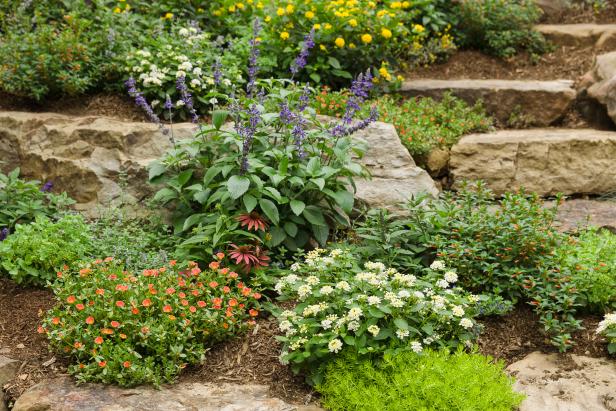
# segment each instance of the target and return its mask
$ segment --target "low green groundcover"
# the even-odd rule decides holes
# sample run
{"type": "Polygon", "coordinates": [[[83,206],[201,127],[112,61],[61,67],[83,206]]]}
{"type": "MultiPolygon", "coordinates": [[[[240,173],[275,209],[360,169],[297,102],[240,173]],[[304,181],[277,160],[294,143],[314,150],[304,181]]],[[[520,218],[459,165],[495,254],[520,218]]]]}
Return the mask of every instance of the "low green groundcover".
{"type": "Polygon", "coordinates": [[[323,405],[329,410],[378,410],[382,411],[433,410],[486,410],[495,411],[516,409],[524,398],[522,394],[515,393],[512,389],[513,380],[503,372],[504,364],[478,354],[471,354],[460,351],[454,354],[443,351],[425,351],[420,356],[411,351],[377,361],[357,357],[349,352],[326,365],[324,382],[316,388],[323,396],[323,405]]]}

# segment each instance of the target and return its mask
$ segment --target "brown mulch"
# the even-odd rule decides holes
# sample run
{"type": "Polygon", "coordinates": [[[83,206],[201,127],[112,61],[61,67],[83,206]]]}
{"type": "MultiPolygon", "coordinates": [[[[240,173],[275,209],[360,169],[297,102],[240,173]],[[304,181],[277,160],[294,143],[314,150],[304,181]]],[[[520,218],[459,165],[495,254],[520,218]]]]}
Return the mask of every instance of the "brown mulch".
{"type": "Polygon", "coordinates": [[[15,111],[42,112],[52,112],[62,114],[78,116],[105,116],[132,121],[146,121],[143,112],[127,97],[111,94],[101,94],[90,96],[68,97],[55,100],[46,100],[42,105],[34,101],[4,94],[0,92],[0,110],[15,111]]]}
{"type": "Polygon", "coordinates": [[[532,62],[530,58],[523,54],[506,59],[490,56],[474,50],[462,50],[451,56],[447,62],[430,66],[413,69],[407,73],[406,78],[411,79],[417,78],[446,79],[459,79],[463,78],[472,79],[533,80],[552,80],[563,79],[576,80],[591,69],[596,53],[593,48],[560,47],[551,52],[542,55],[536,63],[532,62]]]}
{"type": "Polygon", "coordinates": [[[608,24],[616,24],[616,1],[612,0],[605,0],[606,6],[603,8],[595,11],[592,7],[585,5],[580,1],[577,1],[572,8],[559,15],[551,16],[545,20],[545,24],[576,24],[585,23],[608,24]]]}
{"type": "MultiPolygon", "coordinates": [[[[551,345],[549,340],[540,332],[542,327],[537,316],[528,305],[521,304],[510,313],[504,316],[487,318],[481,321],[485,328],[478,341],[479,348],[481,353],[504,361],[508,365],[517,361],[534,351],[540,351],[546,353],[558,353],[557,348],[551,345]]],[[[583,329],[573,334],[574,346],[565,355],[573,354],[594,357],[608,357],[606,340],[595,333],[598,324],[602,317],[595,315],[580,315],[576,317],[582,321],[583,329]]]]}

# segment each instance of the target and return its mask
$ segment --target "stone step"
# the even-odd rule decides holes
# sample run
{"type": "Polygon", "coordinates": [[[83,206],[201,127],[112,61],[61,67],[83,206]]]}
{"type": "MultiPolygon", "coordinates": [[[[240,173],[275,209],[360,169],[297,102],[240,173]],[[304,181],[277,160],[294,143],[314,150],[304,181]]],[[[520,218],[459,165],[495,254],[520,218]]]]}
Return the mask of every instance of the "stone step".
{"type": "Polygon", "coordinates": [[[418,79],[404,82],[400,91],[403,95],[411,97],[424,96],[440,99],[447,91],[471,104],[482,100],[487,112],[494,117],[502,124],[508,124],[513,120],[522,121],[529,126],[543,127],[551,125],[563,117],[576,97],[576,92],[573,87],[574,82],[569,80],[540,81],[530,80],[500,80],[458,79],[452,80],[418,79]]]}
{"type": "Polygon", "coordinates": [[[544,196],[551,196],[560,192],[567,195],[574,194],[606,194],[616,192],[616,169],[613,165],[616,154],[616,132],[587,129],[551,129],[504,130],[483,134],[474,134],[463,137],[451,150],[450,167],[454,189],[464,180],[484,180],[491,189],[500,194],[523,187],[544,196]]]}
{"type": "Polygon", "coordinates": [[[543,34],[549,41],[559,46],[592,47],[604,50],[616,50],[616,24],[568,24],[552,25],[546,24],[535,26],[536,30],[543,34]]]}

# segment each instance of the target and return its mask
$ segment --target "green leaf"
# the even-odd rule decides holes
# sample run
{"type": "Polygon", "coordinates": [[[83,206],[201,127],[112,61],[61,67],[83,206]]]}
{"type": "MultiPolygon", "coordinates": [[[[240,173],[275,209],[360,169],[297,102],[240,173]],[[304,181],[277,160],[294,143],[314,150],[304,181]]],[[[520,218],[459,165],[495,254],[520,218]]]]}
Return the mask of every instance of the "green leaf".
{"type": "Polygon", "coordinates": [[[334,57],[330,56],[328,59],[328,62],[332,68],[340,70],[341,69],[341,65],[339,61],[334,57]]]}
{"type": "Polygon", "coordinates": [[[212,114],[212,122],[214,126],[217,130],[221,130],[220,129],[225,122],[229,113],[228,111],[224,110],[214,110],[212,114]]]}
{"type": "Polygon", "coordinates": [[[166,167],[161,163],[157,161],[154,162],[149,165],[149,180],[151,181],[157,177],[161,176],[166,171],[166,167]]]}
{"type": "Polygon", "coordinates": [[[325,219],[322,212],[319,207],[312,205],[305,207],[302,214],[311,224],[316,225],[323,226],[327,226],[325,219]]]}
{"type": "Polygon", "coordinates": [[[329,236],[329,226],[325,225],[326,226],[316,225],[312,225],[311,227],[315,238],[321,246],[326,246],[327,241],[329,236]]]}
{"type": "Polygon", "coordinates": [[[213,179],[221,172],[221,168],[214,166],[215,167],[210,167],[206,172],[203,179],[203,185],[208,186],[213,179]]]}
{"type": "Polygon", "coordinates": [[[230,177],[227,183],[227,188],[232,199],[237,199],[243,195],[250,187],[250,180],[245,176],[241,176],[235,175],[230,177]]]}
{"type": "Polygon", "coordinates": [[[290,206],[294,214],[298,216],[301,215],[304,210],[306,206],[305,203],[299,200],[291,200],[290,202],[290,206]]]}
{"type": "Polygon", "coordinates": [[[154,197],[154,201],[161,202],[163,205],[173,199],[177,198],[177,192],[169,188],[163,188],[156,193],[154,197]]]}
{"type": "Polygon", "coordinates": [[[354,196],[350,191],[342,190],[337,192],[333,195],[336,202],[348,215],[352,212],[354,201],[354,196]]]}
{"type": "Polygon", "coordinates": [[[288,221],[284,223],[284,228],[288,235],[292,237],[296,236],[298,231],[298,228],[296,224],[292,222],[288,221]]]}
{"type": "Polygon", "coordinates": [[[270,229],[271,238],[270,243],[271,247],[275,247],[277,246],[284,241],[287,235],[285,231],[281,228],[276,226],[272,226],[270,229]]]}
{"type": "Polygon", "coordinates": [[[263,198],[259,200],[259,205],[261,209],[274,225],[277,225],[279,222],[279,213],[277,208],[275,204],[271,201],[263,198]]]}
{"type": "Polygon", "coordinates": [[[353,336],[349,335],[343,337],[344,342],[348,345],[353,346],[355,345],[355,339],[353,336]]]}
{"type": "Polygon", "coordinates": [[[205,204],[208,199],[210,194],[211,194],[211,189],[208,188],[208,189],[195,193],[193,197],[194,197],[195,201],[199,202],[201,204],[205,204]]]}
{"type": "Polygon", "coordinates": [[[190,179],[193,173],[193,169],[189,169],[184,171],[177,176],[177,183],[178,181],[180,187],[184,186],[190,179]]]}
{"type": "Polygon", "coordinates": [[[253,196],[250,194],[245,194],[242,198],[245,207],[247,212],[249,213],[253,211],[257,204],[257,199],[253,196]]]}
{"type": "Polygon", "coordinates": [[[409,329],[409,325],[407,321],[402,318],[398,318],[394,319],[394,324],[400,329],[404,330],[408,330],[409,329]]]}
{"type": "Polygon", "coordinates": [[[320,83],[321,81],[321,77],[316,73],[312,73],[308,76],[316,83],[320,83]]]}
{"type": "Polygon", "coordinates": [[[182,229],[182,231],[185,231],[197,224],[198,224],[205,215],[203,214],[193,214],[188,217],[184,222],[182,229]]]}
{"type": "Polygon", "coordinates": [[[309,181],[313,182],[321,191],[324,189],[325,185],[325,179],[321,178],[314,178],[309,181]]]}

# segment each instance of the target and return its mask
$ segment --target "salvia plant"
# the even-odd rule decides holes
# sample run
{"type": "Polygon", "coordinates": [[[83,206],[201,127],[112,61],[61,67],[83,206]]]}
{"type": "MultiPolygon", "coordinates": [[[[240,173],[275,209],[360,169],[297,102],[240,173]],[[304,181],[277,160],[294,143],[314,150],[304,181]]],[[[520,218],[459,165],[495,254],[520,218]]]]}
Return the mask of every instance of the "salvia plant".
{"type": "MultiPolygon", "coordinates": [[[[213,110],[211,124],[200,124],[195,137],[174,143],[174,148],[150,167],[150,182],[165,184],[154,199],[173,207],[175,231],[187,237],[179,247],[186,257],[199,260],[220,249],[231,249],[235,262],[249,269],[267,264],[266,249],[282,245],[291,250],[302,248],[311,240],[325,245],[332,226],[347,226],[354,206],[354,177],[368,175],[362,166],[354,160],[363,153],[362,147],[350,137],[356,131],[365,127],[377,118],[374,109],[365,120],[354,120],[361,103],[367,98],[372,86],[372,77],[369,72],[359,75],[353,84],[345,113],[340,122],[332,124],[319,118],[309,104],[314,92],[310,86],[297,83],[293,78],[306,64],[306,57],[314,44],[312,31],[304,37],[300,53],[292,66],[292,78],[287,80],[258,80],[259,34],[260,26],[258,19],[254,24],[247,72],[249,76],[245,92],[238,90],[231,96],[228,108],[213,110]]],[[[129,91],[156,122],[160,124],[133,83],[129,80],[129,91]]],[[[181,77],[177,85],[186,108],[191,106],[191,96],[184,93],[181,77]]],[[[193,121],[199,121],[193,112],[193,121]]]]}

